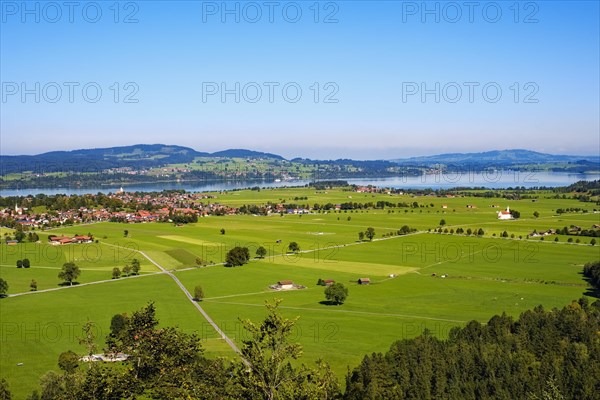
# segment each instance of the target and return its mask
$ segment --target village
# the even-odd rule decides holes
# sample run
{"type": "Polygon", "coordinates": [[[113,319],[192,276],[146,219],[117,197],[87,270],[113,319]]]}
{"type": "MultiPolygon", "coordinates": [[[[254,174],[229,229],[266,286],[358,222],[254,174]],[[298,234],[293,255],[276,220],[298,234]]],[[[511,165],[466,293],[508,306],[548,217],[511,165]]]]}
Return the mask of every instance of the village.
{"type": "MultiPolygon", "coordinates": [[[[219,197],[213,194],[191,193],[173,191],[158,193],[147,193],[127,192],[122,187],[113,194],[102,195],[114,201],[121,207],[81,207],[62,210],[54,210],[37,213],[27,207],[15,203],[14,208],[8,208],[0,209],[0,225],[9,226],[22,226],[25,230],[34,228],[39,229],[50,228],[66,225],[101,222],[145,223],[150,222],[171,222],[178,223],[197,222],[198,218],[214,215],[232,215],[249,212],[246,208],[234,207],[210,201],[219,197]]],[[[304,214],[312,211],[312,207],[296,205],[281,204],[266,204],[259,212],[266,215],[274,213],[283,214],[304,214]]],[[[358,193],[376,193],[381,190],[373,186],[359,186],[354,191],[358,193]]],[[[339,204],[331,205],[332,210],[340,210],[343,206],[339,204]]],[[[91,194],[85,196],[91,200],[95,200],[99,196],[91,194]]]]}

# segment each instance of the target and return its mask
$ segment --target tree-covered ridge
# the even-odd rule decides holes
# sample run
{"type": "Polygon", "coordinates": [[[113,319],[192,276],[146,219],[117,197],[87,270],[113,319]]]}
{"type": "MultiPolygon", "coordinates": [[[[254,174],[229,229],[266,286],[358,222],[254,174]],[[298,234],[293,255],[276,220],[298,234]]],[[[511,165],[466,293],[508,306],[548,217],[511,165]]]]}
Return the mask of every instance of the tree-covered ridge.
{"type": "Polygon", "coordinates": [[[525,312],[516,321],[504,314],[492,317],[486,325],[473,321],[463,328],[453,328],[447,340],[438,339],[426,331],[417,338],[397,341],[385,355],[379,353],[366,356],[358,367],[347,376],[345,398],[350,399],[542,399],[597,399],[600,392],[600,300],[590,305],[585,297],[560,309],[546,310],[540,306],[525,312]]]}

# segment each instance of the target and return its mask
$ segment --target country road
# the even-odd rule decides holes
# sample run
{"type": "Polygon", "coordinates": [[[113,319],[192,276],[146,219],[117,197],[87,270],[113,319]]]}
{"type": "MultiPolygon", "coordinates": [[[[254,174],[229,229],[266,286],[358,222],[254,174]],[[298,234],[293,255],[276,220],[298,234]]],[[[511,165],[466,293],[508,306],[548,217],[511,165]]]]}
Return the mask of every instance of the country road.
{"type": "MultiPolygon", "coordinates": [[[[171,272],[167,270],[155,261],[142,251],[138,250],[139,253],[163,272],[170,276],[185,294],[190,302],[193,304],[208,322],[228,345],[238,354],[241,355],[241,352],[237,346],[218,326],[213,320],[206,312],[198,303],[199,302],[193,300],[193,297],[190,293],[176,276],[171,272]]],[[[242,356],[242,360],[247,363],[247,362],[242,356]]]]}

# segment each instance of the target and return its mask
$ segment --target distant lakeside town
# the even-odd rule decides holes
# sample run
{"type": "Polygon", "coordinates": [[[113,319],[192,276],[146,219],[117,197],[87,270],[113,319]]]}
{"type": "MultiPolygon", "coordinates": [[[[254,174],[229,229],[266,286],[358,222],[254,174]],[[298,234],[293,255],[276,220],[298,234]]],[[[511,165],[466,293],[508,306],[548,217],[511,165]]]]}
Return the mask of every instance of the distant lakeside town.
{"type": "MultiPolygon", "coordinates": [[[[539,190],[520,188],[505,190],[491,190],[460,188],[449,190],[405,190],[379,187],[371,185],[365,186],[349,185],[344,181],[326,181],[306,188],[306,194],[334,189],[349,193],[345,196],[346,202],[310,203],[307,196],[298,196],[280,200],[245,204],[235,206],[219,202],[220,198],[224,198],[236,191],[209,193],[191,193],[183,191],[168,191],[145,193],[127,192],[122,188],[111,194],[61,195],[48,196],[44,195],[21,197],[0,197],[0,226],[16,229],[21,233],[18,237],[5,239],[17,242],[24,239],[27,231],[44,230],[58,227],[102,222],[137,223],[163,222],[179,225],[197,222],[202,217],[244,214],[257,215],[288,214],[299,215],[313,213],[344,212],[374,209],[386,209],[391,212],[396,209],[433,209],[434,205],[427,198],[483,197],[492,199],[525,200],[536,202],[539,196],[539,190]],[[358,201],[352,198],[352,193],[390,195],[389,199],[373,201],[362,198],[358,201]]],[[[553,192],[555,198],[570,198],[585,202],[598,204],[597,197],[600,193],[599,181],[583,181],[567,187],[547,189],[553,192]]],[[[519,212],[508,208],[495,200],[488,205],[497,215],[497,219],[519,219],[519,212]]],[[[585,208],[575,207],[568,209],[556,209],[557,214],[572,212],[589,212],[585,208]]],[[[88,236],[79,238],[58,238],[66,243],[93,240],[88,236]]],[[[438,212],[447,213],[449,205],[443,204],[438,212]]],[[[249,191],[275,190],[255,187],[249,191]]],[[[473,204],[466,204],[466,208],[478,208],[473,204]]]]}

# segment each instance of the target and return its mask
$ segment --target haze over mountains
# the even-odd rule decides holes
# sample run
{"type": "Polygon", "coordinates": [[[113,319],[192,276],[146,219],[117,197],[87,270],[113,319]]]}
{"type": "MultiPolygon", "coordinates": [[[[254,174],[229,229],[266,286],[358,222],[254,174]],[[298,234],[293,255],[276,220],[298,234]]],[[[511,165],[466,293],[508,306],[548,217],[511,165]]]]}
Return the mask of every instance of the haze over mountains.
{"type": "Polygon", "coordinates": [[[408,163],[423,164],[436,163],[447,164],[466,163],[471,164],[486,163],[499,163],[508,165],[513,164],[548,163],[556,163],[586,161],[596,162],[600,162],[600,155],[596,156],[556,155],[543,153],[522,149],[512,149],[510,150],[496,150],[484,152],[472,153],[451,153],[429,156],[424,156],[390,160],[399,163],[408,163]]]}
{"type": "MultiPolygon", "coordinates": [[[[174,145],[154,144],[140,144],[136,145],[104,148],[84,149],[68,151],[54,151],[36,155],[0,156],[2,167],[2,174],[39,170],[42,164],[45,170],[62,171],[85,171],[85,166],[93,166],[93,170],[124,167],[139,168],[148,168],[171,164],[183,164],[193,162],[196,157],[269,159],[283,161],[287,160],[280,155],[244,149],[229,149],[211,153],[198,151],[192,148],[174,145]]],[[[513,165],[570,163],[587,164],[600,164],[600,156],[553,155],[521,149],[512,150],[497,150],[478,153],[454,153],[389,160],[372,160],[391,164],[411,166],[429,166],[437,164],[460,166],[501,167],[509,167],[513,165]]],[[[295,158],[288,161],[307,163],[323,161],[328,163],[345,162],[350,160],[316,160],[295,158]]]]}

